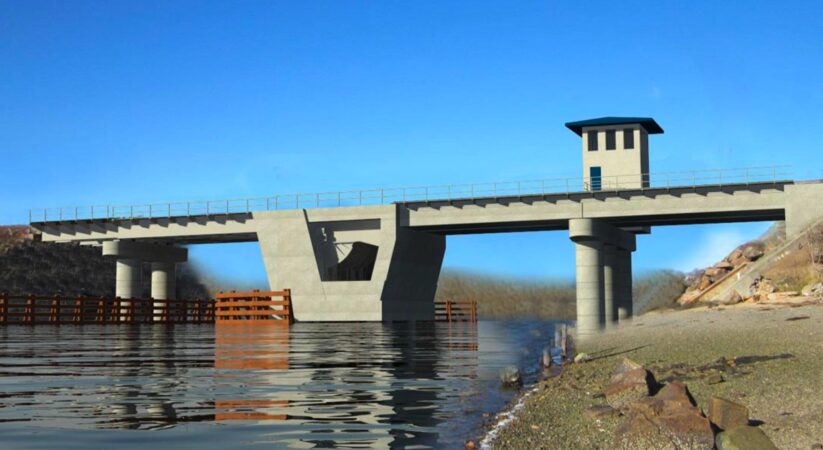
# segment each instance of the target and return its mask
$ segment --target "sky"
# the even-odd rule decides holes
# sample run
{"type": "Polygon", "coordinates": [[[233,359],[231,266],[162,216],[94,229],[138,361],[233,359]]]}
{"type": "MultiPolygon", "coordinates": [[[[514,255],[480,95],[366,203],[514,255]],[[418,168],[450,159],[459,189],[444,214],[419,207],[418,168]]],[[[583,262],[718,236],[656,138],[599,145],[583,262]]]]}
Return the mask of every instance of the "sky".
{"type": "MultiPolygon", "coordinates": [[[[823,26],[823,2],[692,1],[384,2],[38,1],[0,0],[0,224],[27,223],[29,208],[253,197],[284,193],[581,176],[580,138],[563,126],[564,122],[602,116],[653,116],[666,132],[650,137],[651,173],[786,164],[796,179],[823,179],[819,134],[823,128],[823,26]]],[[[529,278],[570,278],[574,272],[573,247],[564,231],[448,237],[444,267],[529,278]]],[[[715,262],[739,243],[759,236],[770,223],[656,227],[650,235],[639,237],[634,266],[637,271],[670,268],[685,270],[715,262]]],[[[265,272],[255,243],[192,247],[192,262],[236,283],[265,284],[265,272]]]]}

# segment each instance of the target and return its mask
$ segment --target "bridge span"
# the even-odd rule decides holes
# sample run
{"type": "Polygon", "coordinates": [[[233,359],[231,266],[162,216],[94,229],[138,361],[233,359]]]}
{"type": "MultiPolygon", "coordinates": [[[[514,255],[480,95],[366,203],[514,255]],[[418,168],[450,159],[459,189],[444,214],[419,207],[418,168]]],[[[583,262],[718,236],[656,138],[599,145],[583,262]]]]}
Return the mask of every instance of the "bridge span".
{"type": "Polygon", "coordinates": [[[448,188],[449,195],[440,196],[443,187],[427,189],[425,198],[412,198],[410,191],[397,192],[382,189],[379,204],[371,204],[377,191],[358,192],[359,203],[352,205],[353,193],[287,196],[295,201],[288,205],[284,198],[243,200],[120,207],[94,207],[32,212],[31,225],[44,242],[73,242],[101,246],[103,253],[117,258],[116,294],[124,298],[138,296],[141,287],[140,268],[144,262],[152,263],[152,298],[173,298],[175,264],[187,260],[185,245],[207,243],[259,241],[270,285],[292,289],[295,319],[306,321],[432,320],[434,312],[433,300],[448,235],[566,229],[576,248],[578,328],[583,334],[632,316],[631,254],[636,248],[635,234],[649,233],[652,227],[685,224],[786,220],[788,235],[797,234],[823,213],[823,181],[798,181],[749,175],[744,178],[722,173],[704,183],[672,185],[671,181],[644,188],[623,188],[616,182],[608,189],[547,192],[545,180],[539,187],[520,182],[516,189],[496,182],[494,192],[479,184],[448,188]]]}

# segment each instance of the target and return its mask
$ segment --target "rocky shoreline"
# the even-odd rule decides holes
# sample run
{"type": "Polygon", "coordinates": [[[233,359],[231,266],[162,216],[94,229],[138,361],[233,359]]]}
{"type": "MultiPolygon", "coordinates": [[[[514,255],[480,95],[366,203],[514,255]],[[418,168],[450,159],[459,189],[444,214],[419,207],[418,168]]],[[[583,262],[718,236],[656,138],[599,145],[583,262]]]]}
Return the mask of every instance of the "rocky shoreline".
{"type": "Polygon", "coordinates": [[[823,395],[819,390],[823,366],[823,305],[817,301],[801,305],[742,304],[723,308],[702,308],[649,314],[636,318],[629,324],[606,332],[594,340],[580,344],[579,350],[591,355],[587,362],[567,365],[560,375],[542,381],[524,398],[506,426],[496,430],[490,447],[496,449],[713,449],[759,448],[808,449],[823,448],[823,395]]]}

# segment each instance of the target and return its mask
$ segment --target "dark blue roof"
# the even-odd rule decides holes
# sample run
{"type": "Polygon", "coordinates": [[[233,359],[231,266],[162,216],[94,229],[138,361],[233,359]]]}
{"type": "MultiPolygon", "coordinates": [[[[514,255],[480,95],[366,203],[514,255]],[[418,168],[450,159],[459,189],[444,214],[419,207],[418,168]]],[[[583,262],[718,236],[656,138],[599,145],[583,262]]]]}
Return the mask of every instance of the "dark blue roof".
{"type": "Polygon", "coordinates": [[[590,126],[603,126],[616,125],[639,124],[650,134],[659,134],[663,133],[663,129],[657,124],[655,120],[651,118],[633,117],[603,117],[566,123],[565,126],[582,137],[582,128],[590,126]]]}

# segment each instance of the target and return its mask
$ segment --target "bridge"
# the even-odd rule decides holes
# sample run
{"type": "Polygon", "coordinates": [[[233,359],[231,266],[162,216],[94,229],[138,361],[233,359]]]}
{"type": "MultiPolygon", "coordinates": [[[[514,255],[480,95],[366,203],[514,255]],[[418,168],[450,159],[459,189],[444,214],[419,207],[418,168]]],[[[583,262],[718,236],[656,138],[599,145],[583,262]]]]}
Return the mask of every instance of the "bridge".
{"type": "Polygon", "coordinates": [[[715,171],[664,173],[633,172],[575,178],[285,195],[264,198],[117,206],[110,205],[30,211],[30,224],[44,242],[75,242],[102,247],[102,253],[117,258],[116,295],[123,298],[138,297],[141,290],[140,268],[144,262],[152,263],[151,296],[160,300],[174,297],[175,264],[187,261],[186,244],[259,241],[270,287],[291,289],[294,319],[301,321],[372,321],[433,320],[434,297],[448,235],[503,232],[567,230],[576,252],[577,317],[579,333],[588,334],[632,316],[632,258],[638,234],[650,233],[653,227],[688,224],[785,220],[789,237],[801,232],[823,214],[823,181],[796,181],[788,178],[785,166],[715,171]]]}

